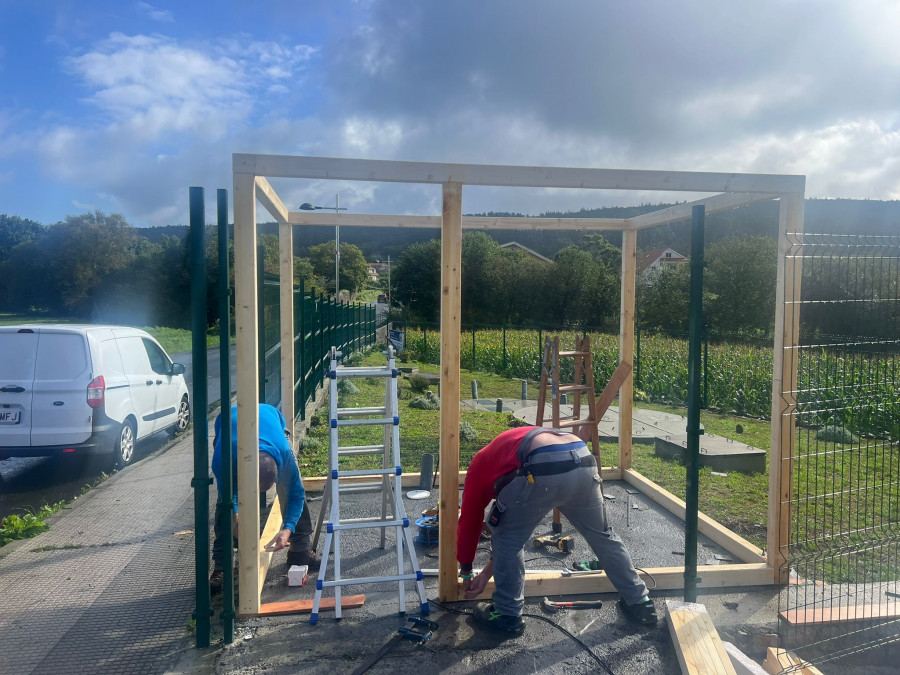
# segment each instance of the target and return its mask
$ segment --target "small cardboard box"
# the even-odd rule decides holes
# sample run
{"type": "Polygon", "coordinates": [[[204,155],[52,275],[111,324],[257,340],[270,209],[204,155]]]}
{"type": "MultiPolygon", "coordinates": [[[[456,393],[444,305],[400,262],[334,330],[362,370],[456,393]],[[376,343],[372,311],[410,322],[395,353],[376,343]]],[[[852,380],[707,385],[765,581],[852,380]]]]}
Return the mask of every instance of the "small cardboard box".
{"type": "Polygon", "coordinates": [[[302,586],[306,583],[308,575],[308,565],[294,565],[289,568],[287,579],[287,586],[302,586]]]}

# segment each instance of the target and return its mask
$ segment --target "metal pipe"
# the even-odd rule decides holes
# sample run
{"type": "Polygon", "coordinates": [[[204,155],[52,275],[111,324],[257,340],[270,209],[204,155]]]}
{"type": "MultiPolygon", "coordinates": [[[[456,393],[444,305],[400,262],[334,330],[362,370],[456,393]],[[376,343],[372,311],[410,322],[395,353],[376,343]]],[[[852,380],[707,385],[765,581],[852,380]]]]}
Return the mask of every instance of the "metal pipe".
{"type": "Polygon", "coordinates": [[[703,286],[705,206],[693,206],[692,234],[691,238],[689,328],[687,446],[686,450],[687,470],[686,485],[684,598],[686,602],[697,602],[697,555],[699,492],[699,438],[701,434],[700,413],[703,318],[702,296],[703,286]]]}
{"type": "Polygon", "coordinates": [[[210,624],[211,604],[209,582],[209,488],[210,483],[208,457],[207,398],[206,291],[205,224],[204,191],[202,187],[191,187],[189,191],[192,331],[192,360],[194,427],[193,441],[194,461],[194,475],[191,482],[194,492],[195,526],[195,598],[196,648],[207,648],[210,644],[210,624]]]}

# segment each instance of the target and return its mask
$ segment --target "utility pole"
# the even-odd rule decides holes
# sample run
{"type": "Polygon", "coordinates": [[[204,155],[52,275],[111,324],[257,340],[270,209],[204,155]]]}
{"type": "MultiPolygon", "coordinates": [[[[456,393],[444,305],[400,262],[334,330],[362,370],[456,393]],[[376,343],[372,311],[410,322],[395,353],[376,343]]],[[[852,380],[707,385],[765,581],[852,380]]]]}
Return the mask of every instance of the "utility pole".
{"type": "Polygon", "coordinates": [[[387,259],[388,267],[388,290],[387,288],[388,311],[390,311],[391,303],[391,262],[389,254],[387,259]]]}
{"type": "MultiPolygon", "coordinates": [[[[338,224],[335,227],[335,295],[336,299],[340,299],[339,269],[340,265],[340,229],[338,224]]],[[[335,211],[338,215],[340,211],[339,198],[339,194],[336,194],[335,203],[335,211]]]]}

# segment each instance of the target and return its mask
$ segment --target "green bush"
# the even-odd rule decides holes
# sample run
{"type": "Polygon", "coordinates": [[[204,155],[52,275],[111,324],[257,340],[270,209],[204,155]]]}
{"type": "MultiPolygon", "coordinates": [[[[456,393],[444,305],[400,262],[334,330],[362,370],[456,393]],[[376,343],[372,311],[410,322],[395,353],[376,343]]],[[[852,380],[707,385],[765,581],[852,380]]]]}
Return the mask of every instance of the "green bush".
{"type": "Polygon", "coordinates": [[[349,379],[339,379],[338,381],[337,388],[339,396],[350,395],[357,394],[359,391],[358,387],[349,379]]]}
{"type": "Polygon", "coordinates": [[[435,393],[429,390],[423,395],[417,396],[410,400],[408,407],[425,410],[438,410],[440,407],[440,403],[439,399],[435,393]]]}
{"type": "Polygon", "coordinates": [[[467,421],[462,421],[460,424],[460,428],[459,432],[461,441],[470,442],[477,440],[477,431],[471,423],[467,421]]]}
{"type": "Polygon", "coordinates": [[[412,374],[407,378],[412,392],[423,393],[428,390],[431,383],[429,379],[416,374],[412,374]]]}
{"type": "Polygon", "coordinates": [[[299,450],[304,453],[310,453],[320,451],[323,447],[323,443],[320,439],[310,436],[305,436],[299,440],[299,450]]]}
{"type": "Polygon", "coordinates": [[[816,432],[816,436],[817,440],[845,444],[854,444],[859,442],[859,438],[847,429],[841,426],[835,425],[827,425],[816,432]]]}

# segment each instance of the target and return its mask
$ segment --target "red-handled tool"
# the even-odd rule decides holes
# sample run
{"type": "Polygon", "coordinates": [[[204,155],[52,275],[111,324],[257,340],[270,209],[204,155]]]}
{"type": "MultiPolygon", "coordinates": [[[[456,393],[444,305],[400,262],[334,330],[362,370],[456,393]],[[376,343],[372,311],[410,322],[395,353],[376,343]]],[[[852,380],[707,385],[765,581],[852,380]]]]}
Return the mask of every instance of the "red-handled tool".
{"type": "Polygon", "coordinates": [[[550,599],[544,596],[542,604],[543,609],[551,613],[555,613],[561,609],[598,609],[602,607],[602,601],[598,600],[584,601],[562,601],[558,602],[549,600],[550,599]]]}

